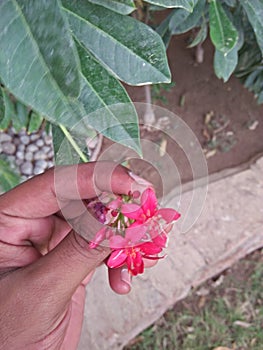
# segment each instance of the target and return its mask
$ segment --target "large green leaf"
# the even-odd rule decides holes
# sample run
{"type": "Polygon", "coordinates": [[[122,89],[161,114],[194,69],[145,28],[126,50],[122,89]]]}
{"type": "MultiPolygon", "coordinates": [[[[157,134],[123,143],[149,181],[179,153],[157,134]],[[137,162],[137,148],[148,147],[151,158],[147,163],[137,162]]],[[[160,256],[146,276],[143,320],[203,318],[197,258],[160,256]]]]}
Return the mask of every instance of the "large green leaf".
{"type": "Polygon", "coordinates": [[[18,131],[22,129],[27,127],[29,120],[29,111],[27,107],[22,103],[18,101],[16,101],[15,106],[15,110],[16,114],[13,120],[12,119],[12,124],[16,131],[18,131]]]}
{"type": "Polygon", "coordinates": [[[225,53],[229,52],[236,44],[238,40],[238,33],[236,29],[231,21],[226,14],[220,2],[216,0],[211,0],[210,5],[209,11],[210,23],[209,21],[210,27],[210,35],[211,39],[217,50],[221,51],[225,53]]]}
{"type": "Polygon", "coordinates": [[[7,93],[5,89],[1,88],[2,96],[3,96],[4,108],[4,113],[3,118],[0,119],[0,130],[4,130],[7,129],[11,122],[15,117],[16,113],[15,111],[15,107],[13,101],[12,102],[8,93],[7,93]]]}
{"type": "Polygon", "coordinates": [[[86,122],[100,133],[114,141],[127,145],[127,140],[130,140],[128,145],[140,153],[138,118],[135,108],[122,85],[112,76],[79,44],[78,49],[83,75],[80,97],[79,98],[85,109],[87,117],[86,122]],[[129,113],[123,108],[125,105],[129,113]],[[120,107],[112,107],[117,104],[120,107]]]}
{"type": "Polygon", "coordinates": [[[12,169],[11,168],[9,162],[3,159],[0,159],[0,184],[1,190],[5,192],[11,189],[20,183],[20,176],[12,169]]]}
{"type": "Polygon", "coordinates": [[[190,12],[192,12],[194,7],[198,0],[146,0],[146,2],[156,5],[168,8],[181,8],[186,10],[190,12]]]}
{"type": "Polygon", "coordinates": [[[37,132],[40,128],[43,122],[43,117],[40,115],[34,112],[31,112],[29,119],[28,128],[27,126],[27,131],[28,133],[37,132]]]}
{"type": "Polygon", "coordinates": [[[192,13],[190,13],[184,10],[178,9],[174,10],[174,14],[171,19],[169,25],[170,31],[174,34],[179,34],[184,33],[197,26],[198,22],[199,23],[202,16],[205,8],[206,0],[199,0],[196,5],[193,9],[192,13]],[[181,13],[184,12],[185,14],[181,13]]]}
{"type": "Polygon", "coordinates": [[[197,45],[202,43],[206,40],[208,31],[207,30],[207,25],[205,20],[203,20],[202,24],[199,31],[194,39],[188,47],[191,48],[197,46],[197,45]]]}
{"type": "MultiPolygon", "coordinates": [[[[170,30],[169,27],[170,20],[173,15],[173,12],[171,12],[158,26],[155,30],[161,36],[166,47],[167,48],[168,46],[172,35],[170,30]]],[[[183,12],[185,12],[184,10],[183,12]]]]}
{"type": "Polygon", "coordinates": [[[73,32],[76,37],[98,60],[102,65],[118,78],[131,85],[140,85],[152,83],[169,82],[171,78],[166,56],[165,47],[159,35],[148,26],[130,17],[118,14],[100,6],[89,3],[85,0],[80,0],[73,2],[70,0],[63,0],[63,5],[67,14],[73,32]]]}
{"type": "Polygon", "coordinates": [[[76,136],[72,131],[70,132],[63,126],[59,126],[52,124],[52,136],[54,153],[55,157],[55,161],[56,165],[77,164],[81,161],[89,161],[83,151],[85,147],[85,139],[79,137],[79,135],[76,136]]]}
{"type": "Polygon", "coordinates": [[[263,55],[263,0],[256,0],[250,1],[246,0],[242,0],[240,1],[243,7],[246,12],[250,22],[256,35],[257,41],[263,55]]]}
{"type": "Polygon", "coordinates": [[[238,51],[237,44],[232,50],[227,53],[223,53],[223,52],[216,49],[215,51],[214,60],[214,69],[217,76],[220,80],[222,78],[224,82],[226,82],[234,71],[237,65],[238,61],[238,51]]]}
{"type": "Polygon", "coordinates": [[[92,3],[100,5],[118,13],[126,15],[129,14],[135,10],[136,8],[133,0],[88,0],[92,3]]]}
{"type": "MultiPolygon", "coordinates": [[[[17,98],[54,123],[63,123],[68,126],[72,126],[81,119],[81,106],[75,98],[79,93],[79,79],[78,68],[79,64],[75,54],[74,43],[67,32],[68,26],[62,15],[57,0],[37,1],[7,0],[0,3],[1,19],[0,24],[0,75],[3,83],[17,98]]],[[[85,132],[83,125],[81,131],[85,132]]]]}
{"type": "Polygon", "coordinates": [[[5,113],[4,99],[3,96],[2,88],[0,86],[0,124],[3,119],[4,119],[5,113]]]}

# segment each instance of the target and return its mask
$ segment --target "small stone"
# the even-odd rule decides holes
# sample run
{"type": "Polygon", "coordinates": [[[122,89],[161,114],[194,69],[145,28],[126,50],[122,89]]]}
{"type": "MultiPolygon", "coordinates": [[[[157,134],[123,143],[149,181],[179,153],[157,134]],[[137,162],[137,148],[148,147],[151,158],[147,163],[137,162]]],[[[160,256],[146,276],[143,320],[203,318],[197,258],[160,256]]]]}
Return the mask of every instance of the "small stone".
{"type": "Polygon", "coordinates": [[[24,152],[20,151],[17,151],[16,154],[17,159],[22,159],[23,161],[24,157],[24,152]]]}
{"type": "Polygon", "coordinates": [[[24,158],[26,159],[24,160],[31,161],[33,160],[33,153],[29,151],[27,151],[24,158]]]}
{"type": "Polygon", "coordinates": [[[14,136],[13,139],[13,143],[16,145],[20,145],[21,143],[20,138],[16,136],[14,136]]]}
{"type": "Polygon", "coordinates": [[[19,144],[17,148],[18,151],[24,151],[25,149],[25,145],[23,144],[19,144]]]}
{"type": "Polygon", "coordinates": [[[33,166],[31,162],[27,161],[23,163],[20,168],[21,172],[25,175],[31,175],[33,171],[33,166]]]}
{"type": "Polygon", "coordinates": [[[12,139],[11,135],[4,133],[0,133],[0,142],[7,142],[12,140],[12,139]]]}
{"type": "Polygon", "coordinates": [[[9,142],[3,142],[2,145],[2,152],[7,154],[11,154],[10,155],[15,153],[16,149],[16,147],[13,143],[9,142]]]}
{"type": "Polygon", "coordinates": [[[47,167],[48,163],[46,160],[40,159],[41,160],[37,160],[35,163],[35,166],[40,168],[44,170],[47,167]]]}
{"type": "Polygon", "coordinates": [[[39,167],[35,167],[33,171],[33,172],[34,175],[38,175],[44,172],[44,170],[43,169],[39,167]]]}
{"type": "Polygon", "coordinates": [[[23,161],[25,160],[16,158],[15,163],[15,164],[19,166],[25,162],[23,161]]]}
{"type": "Polygon", "coordinates": [[[27,146],[26,150],[30,152],[34,152],[33,153],[39,150],[37,146],[35,144],[31,144],[27,146]]]}
{"type": "Polygon", "coordinates": [[[39,147],[42,147],[44,144],[44,140],[43,139],[39,139],[36,141],[36,145],[39,147]]]}
{"type": "Polygon", "coordinates": [[[46,153],[41,150],[37,151],[34,155],[34,159],[36,160],[45,159],[47,158],[46,153]]]}
{"type": "Polygon", "coordinates": [[[28,135],[24,135],[20,137],[20,139],[22,143],[22,144],[27,145],[29,144],[30,140],[29,136],[28,135]]]}
{"type": "Polygon", "coordinates": [[[48,161],[48,168],[55,166],[54,165],[53,161],[48,161]]]}
{"type": "Polygon", "coordinates": [[[42,150],[46,153],[49,154],[47,153],[51,150],[50,146],[44,146],[40,149],[42,150]]]}
{"type": "Polygon", "coordinates": [[[50,151],[49,151],[47,155],[49,159],[53,159],[54,157],[54,151],[52,150],[50,151]]]}
{"type": "Polygon", "coordinates": [[[39,139],[40,135],[35,133],[34,133],[30,135],[30,139],[31,141],[35,141],[39,139]]]}
{"type": "Polygon", "coordinates": [[[48,135],[45,137],[45,144],[47,145],[51,145],[52,143],[52,136],[48,135]]]}

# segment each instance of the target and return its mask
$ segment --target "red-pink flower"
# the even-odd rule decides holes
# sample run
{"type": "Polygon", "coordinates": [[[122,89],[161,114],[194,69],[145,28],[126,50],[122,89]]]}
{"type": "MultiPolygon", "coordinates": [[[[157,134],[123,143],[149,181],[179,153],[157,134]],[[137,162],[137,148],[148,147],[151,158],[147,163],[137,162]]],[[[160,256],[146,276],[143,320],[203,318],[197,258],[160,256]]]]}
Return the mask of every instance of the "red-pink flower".
{"type": "Polygon", "coordinates": [[[166,230],[167,225],[180,218],[180,214],[176,210],[169,208],[164,208],[158,209],[157,204],[157,200],[156,196],[154,192],[150,187],[142,193],[140,205],[132,203],[128,204],[123,204],[121,208],[122,214],[128,218],[135,220],[130,226],[148,226],[151,237],[154,237],[159,234],[166,230]]]}
{"type": "Polygon", "coordinates": [[[108,240],[111,249],[111,253],[106,264],[111,268],[117,268],[126,264],[129,271],[134,276],[144,271],[144,259],[158,259],[163,258],[157,255],[161,253],[167,242],[167,235],[172,227],[172,223],[181,216],[176,210],[169,208],[158,209],[158,204],[156,196],[152,188],[148,188],[142,194],[140,200],[140,205],[134,203],[139,197],[137,193],[122,197],[118,196],[114,199],[106,204],[104,204],[106,208],[108,218],[106,226],[99,230],[90,244],[90,248],[95,248],[105,240],[108,240]],[[133,201],[133,203],[127,203],[127,201],[133,201]]]}
{"type": "Polygon", "coordinates": [[[144,269],[144,265],[143,258],[148,259],[160,259],[161,257],[155,256],[162,251],[162,246],[158,240],[156,242],[152,241],[141,243],[139,243],[145,234],[145,231],[140,227],[127,228],[125,237],[119,236],[121,235],[116,235],[110,238],[110,245],[112,252],[106,264],[111,268],[117,268],[125,264],[126,264],[128,269],[131,274],[135,276],[138,274],[143,273],[144,269]]]}

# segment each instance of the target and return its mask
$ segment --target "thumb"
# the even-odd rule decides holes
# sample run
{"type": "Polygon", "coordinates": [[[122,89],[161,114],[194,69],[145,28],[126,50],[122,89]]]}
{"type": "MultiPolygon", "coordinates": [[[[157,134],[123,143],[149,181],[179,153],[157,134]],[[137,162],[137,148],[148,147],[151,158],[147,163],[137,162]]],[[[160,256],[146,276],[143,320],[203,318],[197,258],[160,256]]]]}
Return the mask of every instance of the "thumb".
{"type": "Polygon", "coordinates": [[[45,292],[50,291],[54,299],[57,299],[57,302],[68,302],[77,288],[89,273],[90,273],[103,262],[110,252],[109,248],[102,247],[98,247],[94,249],[90,249],[88,242],[84,240],[81,236],[77,234],[72,230],[53,250],[32,264],[27,267],[26,272],[31,281],[33,280],[40,285],[45,292]]]}

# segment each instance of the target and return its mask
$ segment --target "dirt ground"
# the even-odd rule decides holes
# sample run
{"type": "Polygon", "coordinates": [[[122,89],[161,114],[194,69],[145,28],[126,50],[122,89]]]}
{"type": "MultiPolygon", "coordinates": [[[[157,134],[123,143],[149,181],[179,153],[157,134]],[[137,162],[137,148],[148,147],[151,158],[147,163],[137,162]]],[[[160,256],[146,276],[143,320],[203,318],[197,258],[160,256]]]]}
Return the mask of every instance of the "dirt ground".
{"type": "Polygon", "coordinates": [[[162,349],[197,349],[230,350],[250,350],[262,349],[262,290],[261,288],[263,253],[261,249],[250,254],[219,275],[207,281],[196,290],[192,290],[188,297],[178,302],[147,330],[133,339],[123,350],[162,349]],[[193,339],[194,347],[189,347],[189,339],[193,339]]]}
{"type": "MultiPolygon", "coordinates": [[[[190,38],[190,33],[179,36],[173,37],[168,48],[168,57],[173,81],[176,85],[166,91],[162,89],[159,93],[161,98],[166,99],[166,103],[156,99],[152,102],[169,110],[179,116],[192,130],[198,139],[206,155],[209,175],[227,168],[231,168],[250,161],[263,152],[263,106],[258,105],[253,94],[246,89],[237,78],[233,77],[226,83],[217,78],[213,70],[213,47],[208,39],[204,44],[204,61],[200,64],[196,63],[195,56],[195,49],[186,48],[190,38]]],[[[191,167],[187,161],[186,156],[172,140],[165,140],[165,150],[177,165],[182,183],[192,180],[191,167]]],[[[143,161],[130,161],[130,165],[140,175],[146,177],[160,189],[161,181],[158,171],[143,161]]],[[[134,87],[126,86],[128,93],[134,102],[145,102],[145,93],[143,87],[134,87]]],[[[142,130],[142,138],[153,140],[159,144],[164,140],[160,132],[150,132],[142,130]]]]}

